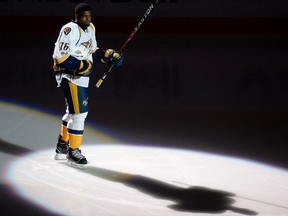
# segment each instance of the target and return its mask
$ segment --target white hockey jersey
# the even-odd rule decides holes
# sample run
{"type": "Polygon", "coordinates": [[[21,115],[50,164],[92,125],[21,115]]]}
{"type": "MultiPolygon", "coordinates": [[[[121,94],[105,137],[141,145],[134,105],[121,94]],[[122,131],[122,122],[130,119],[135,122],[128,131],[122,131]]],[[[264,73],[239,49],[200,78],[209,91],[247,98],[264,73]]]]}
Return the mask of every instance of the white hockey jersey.
{"type": "MultiPolygon", "coordinates": [[[[97,44],[95,31],[95,27],[91,22],[89,27],[84,31],[78,24],[73,22],[70,22],[63,26],[60,32],[54,48],[53,57],[54,61],[61,58],[63,56],[69,54],[79,59],[88,59],[93,63],[92,54],[98,49],[97,44]],[[83,51],[79,56],[79,50],[83,51]]],[[[74,77],[71,75],[63,73],[63,74],[56,75],[56,80],[59,86],[61,82],[62,78],[68,79],[73,83],[79,86],[88,87],[89,83],[89,77],[83,77],[85,76],[77,77],[79,76],[74,77]]]]}

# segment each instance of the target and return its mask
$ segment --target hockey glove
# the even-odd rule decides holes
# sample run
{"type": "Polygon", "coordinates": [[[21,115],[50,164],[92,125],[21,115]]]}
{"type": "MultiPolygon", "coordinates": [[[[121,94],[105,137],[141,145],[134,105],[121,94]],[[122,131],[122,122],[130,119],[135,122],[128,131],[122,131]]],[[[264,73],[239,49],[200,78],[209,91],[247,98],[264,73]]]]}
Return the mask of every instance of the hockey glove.
{"type": "Polygon", "coordinates": [[[93,68],[93,63],[91,61],[87,60],[81,60],[80,62],[80,66],[78,70],[76,71],[75,75],[78,76],[88,76],[91,72],[92,74],[93,68]]]}
{"type": "Polygon", "coordinates": [[[112,49],[107,49],[104,54],[104,59],[103,57],[102,62],[112,64],[116,66],[121,66],[123,62],[124,58],[123,54],[120,53],[112,49]]]}
{"type": "Polygon", "coordinates": [[[69,74],[77,76],[88,76],[93,70],[92,66],[93,66],[92,62],[88,60],[80,60],[73,56],[69,54],[66,54],[58,59],[54,59],[55,66],[56,66],[63,69],[63,73],[69,74]]]}

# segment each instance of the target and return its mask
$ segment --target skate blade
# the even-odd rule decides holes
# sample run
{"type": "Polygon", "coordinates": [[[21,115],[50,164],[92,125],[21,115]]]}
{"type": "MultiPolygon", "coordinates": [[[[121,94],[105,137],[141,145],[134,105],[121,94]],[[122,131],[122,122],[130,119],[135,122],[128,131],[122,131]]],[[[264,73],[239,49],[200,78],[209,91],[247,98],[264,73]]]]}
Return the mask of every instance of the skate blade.
{"type": "Polygon", "coordinates": [[[67,158],[66,159],[66,154],[56,153],[56,155],[54,157],[55,160],[66,160],[67,158]]]}
{"type": "Polygon", "coordinates": [[[84,170],[82,169],[86,169],[86,164],[78,164],[72,161],[71,162],[68,158],[67,163],[67,165],[74,168],[80,169],[84,170]]]}

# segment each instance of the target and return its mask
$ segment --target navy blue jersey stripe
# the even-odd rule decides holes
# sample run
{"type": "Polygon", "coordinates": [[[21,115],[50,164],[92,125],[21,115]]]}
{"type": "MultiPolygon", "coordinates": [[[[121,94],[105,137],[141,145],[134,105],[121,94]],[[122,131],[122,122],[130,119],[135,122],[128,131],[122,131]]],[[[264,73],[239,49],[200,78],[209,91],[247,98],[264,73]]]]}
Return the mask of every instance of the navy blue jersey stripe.
{"type": "Polygon", "coordinates": [[[66,60],[56,65],[59,67],[64,68],[65,68],[65,69],[73,71],[74,70],[78,70],[80,66],[80,60],[79,60],[76,58],[70,55],[66,60]]]}

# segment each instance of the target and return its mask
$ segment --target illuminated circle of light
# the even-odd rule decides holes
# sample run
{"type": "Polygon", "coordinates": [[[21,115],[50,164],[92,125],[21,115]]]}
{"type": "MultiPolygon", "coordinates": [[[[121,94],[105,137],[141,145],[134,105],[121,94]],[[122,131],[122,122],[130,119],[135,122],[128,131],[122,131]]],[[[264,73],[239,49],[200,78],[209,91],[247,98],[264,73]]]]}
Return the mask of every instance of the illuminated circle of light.
{"type": "MultiPolygon", "coordinates": [[[[45,144],[45,150],[37,145],[33,146],[33,137],[23,136],[27,134],[32,134],[41,123],[41,130],[49,128],[55,128],[59,119],[54,116],[28,108],[0,102],[1,113],[7,113],[1,117],[1,123],[6,122],[1,131],[1,137],[11,142],[27,148],[35,147],[35,151],[17,158],[12,156],[11,163],[7,166],[5,175],[0,176],[11,185],[20,196],[52,212],[67,215],[95,215],[108,216],[112,215],[125,216],[129,215],[138,216],[160,215],[165,216],[199,215],[203,216],[218,213],[225,215],[255,215],[288,215],[288,176],[287,171],[273,167],[249,161],[194,151],[188,151],[165,148],[126,145],[106,134],[102,134],[96,130],[88,128],[88,136],[92,134],[92,141],[97,137],[103,137],[101,144],[101,139],[87,145],[83,145],[82,150],[89,162],[85,171],[69,167],[65,161],[57,161],[53,159],[55,149],[45,144]],[[18,136],[10,136],[15,128],[19,131],[18,136]],[[223,204],[226,199],[234,202],[223,204]],[[11,117],[16,119],[19,121],[11,121],[11,117]],[[32,131],[27,125],[33,126],[32,131]]],[[[51,143],[49,139],[43,142],[51,143]]],[[[4,154],[0,156],[8,156],[4,154]]]]}
{"type": "MultiPolygon", "coordinates": [[[[89,161],[86,170],[81,170],[67,166],[66,161],[54,161],[52,150],[41,151],[27,156],[18,160],[12,164],[7,177],[16,190],[24,197],[50,210],[69,215],[140,215],[172,215],[179,216],[193,211],[193,203],[191,209],[177,209],[177,203],[179,199],[176,194],[182,190],[183,196],[189,192],[193,197],[193,188],[202,191],[202,196],[209,191],[213,193],[220,191],[233,194],[231,198],[235,201],[231,206],[222,206],[217,210],[225,215],[243,214],[252,215],[257,214],[262,215],[284,215],[288,213],[288,175],[285,171],[247,161],[197,152],[160,148],[127,146],[127,145],[99,145],[93,146],[83,146],[82,150],[89,161]]],[[[195,208],[195,215],[212,215],[216,213],[205,209],[198,214],[195,208]]]]}

